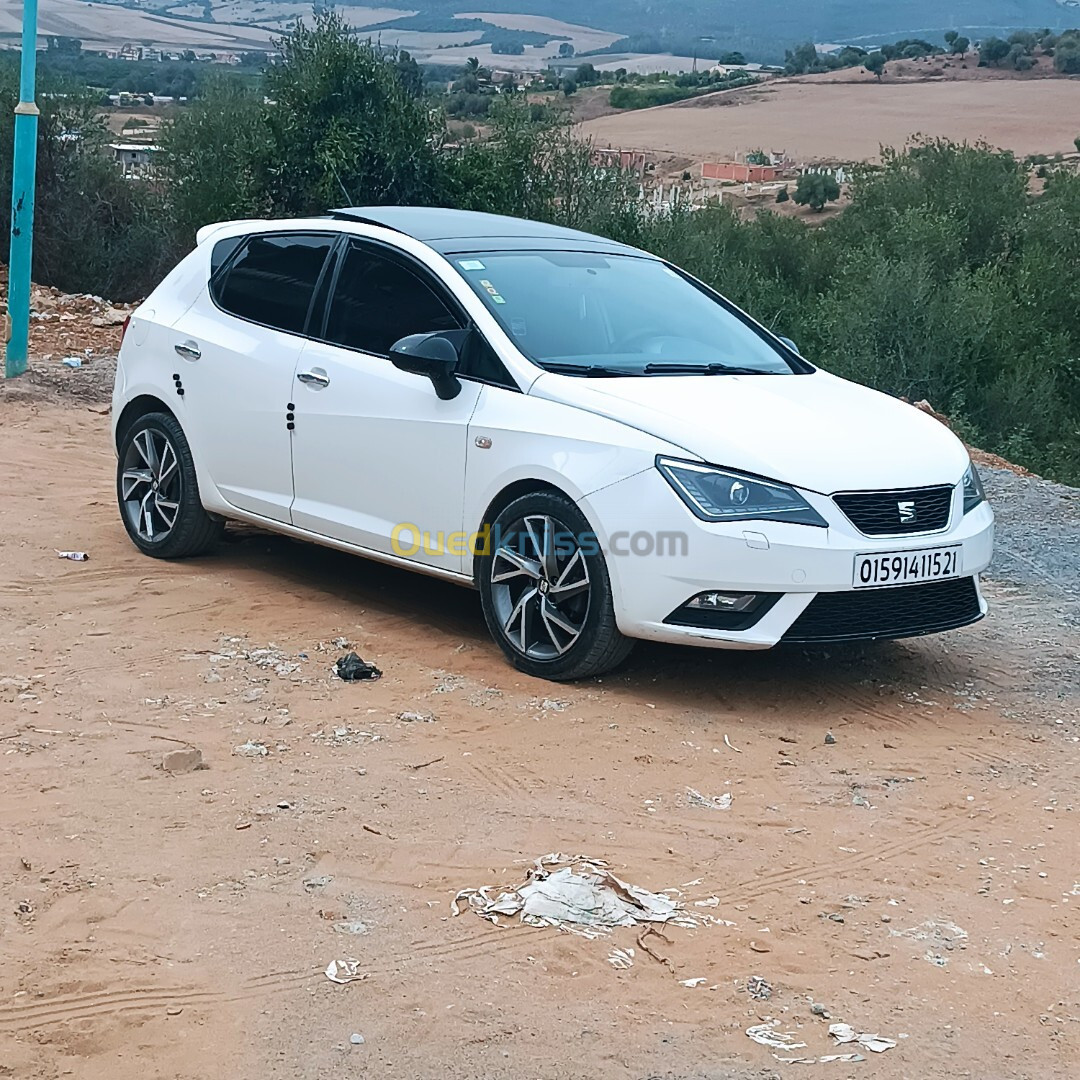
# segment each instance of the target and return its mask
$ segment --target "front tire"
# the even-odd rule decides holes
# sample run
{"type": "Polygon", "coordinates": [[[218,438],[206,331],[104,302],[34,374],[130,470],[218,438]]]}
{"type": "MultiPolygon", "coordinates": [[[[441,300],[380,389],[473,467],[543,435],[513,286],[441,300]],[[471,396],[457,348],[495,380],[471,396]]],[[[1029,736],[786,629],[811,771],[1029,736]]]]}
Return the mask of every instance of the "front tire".
{"type": "Polygon", "coordinates": [[[172,415],[158,412],[141,416],[124,432],[118,448],[117,495],[121,518],[132,541],[144,554],[161,559],[176,559],[200,555],[212,548],[222,534],[224,522],[206,512],[201,503],[194,464],[189,445],[181,427],[172,415]]]}
{"type": "Polygon", "coordinates": [[[485,618],[491,634],[514,667],[531,675],[555,681],[567,681],[599,675],[616,667],[629,655],[634,643],[619,632],[614,615],[611,586],[604,557],[585,517],[573,502],[559,493],[544,491],[522,496],[504,508],[493,523],[486,549],[479,557],[477,575],[485,618]]]}

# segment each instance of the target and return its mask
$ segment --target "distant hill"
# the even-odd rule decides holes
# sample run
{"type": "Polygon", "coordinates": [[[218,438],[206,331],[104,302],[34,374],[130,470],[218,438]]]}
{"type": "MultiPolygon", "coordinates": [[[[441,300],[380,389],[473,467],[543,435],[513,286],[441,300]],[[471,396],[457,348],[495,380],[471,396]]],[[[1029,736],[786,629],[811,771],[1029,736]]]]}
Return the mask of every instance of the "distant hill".
{"type": "Polygon", "coordinates": [[[1079,0],[589,0],[588,4],[577,0],[410,0],[409,6],[428,14],[442,16],[471,11],[541,15],[627,35],[649,34],[684,42],[690,34],[716,39],[719,44],[759,54],[758,59],[781,57],[785,47],[808,40],[819,42],[879,41],[921,35],[939,38],[946,29],[958,29],[973,37],[1023,28],[1061,29],[1080,24],[1079,0]]]}

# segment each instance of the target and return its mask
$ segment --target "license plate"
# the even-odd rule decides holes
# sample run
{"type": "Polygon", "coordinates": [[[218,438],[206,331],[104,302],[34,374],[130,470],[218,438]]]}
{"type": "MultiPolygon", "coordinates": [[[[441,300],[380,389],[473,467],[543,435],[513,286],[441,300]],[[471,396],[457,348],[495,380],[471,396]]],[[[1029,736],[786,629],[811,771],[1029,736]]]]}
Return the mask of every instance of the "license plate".
{"type": "Polygon", "coordinates": [[[961,546],[859,555],[855,557],[853,584],[856,589],[918,583],[958,577],[961,572],[961,546]]]}

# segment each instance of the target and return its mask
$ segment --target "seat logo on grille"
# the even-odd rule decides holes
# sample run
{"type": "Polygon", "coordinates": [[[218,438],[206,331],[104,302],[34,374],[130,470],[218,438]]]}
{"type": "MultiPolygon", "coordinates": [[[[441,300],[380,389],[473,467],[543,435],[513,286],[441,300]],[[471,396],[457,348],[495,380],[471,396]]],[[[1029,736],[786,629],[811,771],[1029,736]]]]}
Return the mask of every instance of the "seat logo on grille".
{"type": "Polygon", "coordinates": [[[897,501],[897,507],[900,523],[905,524],[913,523],[917,522],[918,518],[915,500],[897,501]]]}

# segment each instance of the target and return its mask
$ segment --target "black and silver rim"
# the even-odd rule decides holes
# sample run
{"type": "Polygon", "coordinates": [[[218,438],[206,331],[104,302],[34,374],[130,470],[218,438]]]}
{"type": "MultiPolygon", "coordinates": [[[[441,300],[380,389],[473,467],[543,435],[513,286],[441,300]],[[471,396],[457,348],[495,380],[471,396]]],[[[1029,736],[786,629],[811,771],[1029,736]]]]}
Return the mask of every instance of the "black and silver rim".
{"type": "Polygon", "coordinates": [[[121,476],[121,501],[128,523],[140,538],[148,542],[161,542],[172,532],[180,511],[182,492],[182,476],[175,448],[165,433],[145,427],[127,444],[121,476]]]}
{"type": "Polygon", "coordinates": [[[490,566],[491,598],[502,632],[517,652],[530,659],[544,661],[556,660],[574,646],[584,630],[590,607],[591,585],[587,563],[577,537],[556,519],[546,515],[531,515],[518,520],[497,538],[490,566]]]}

